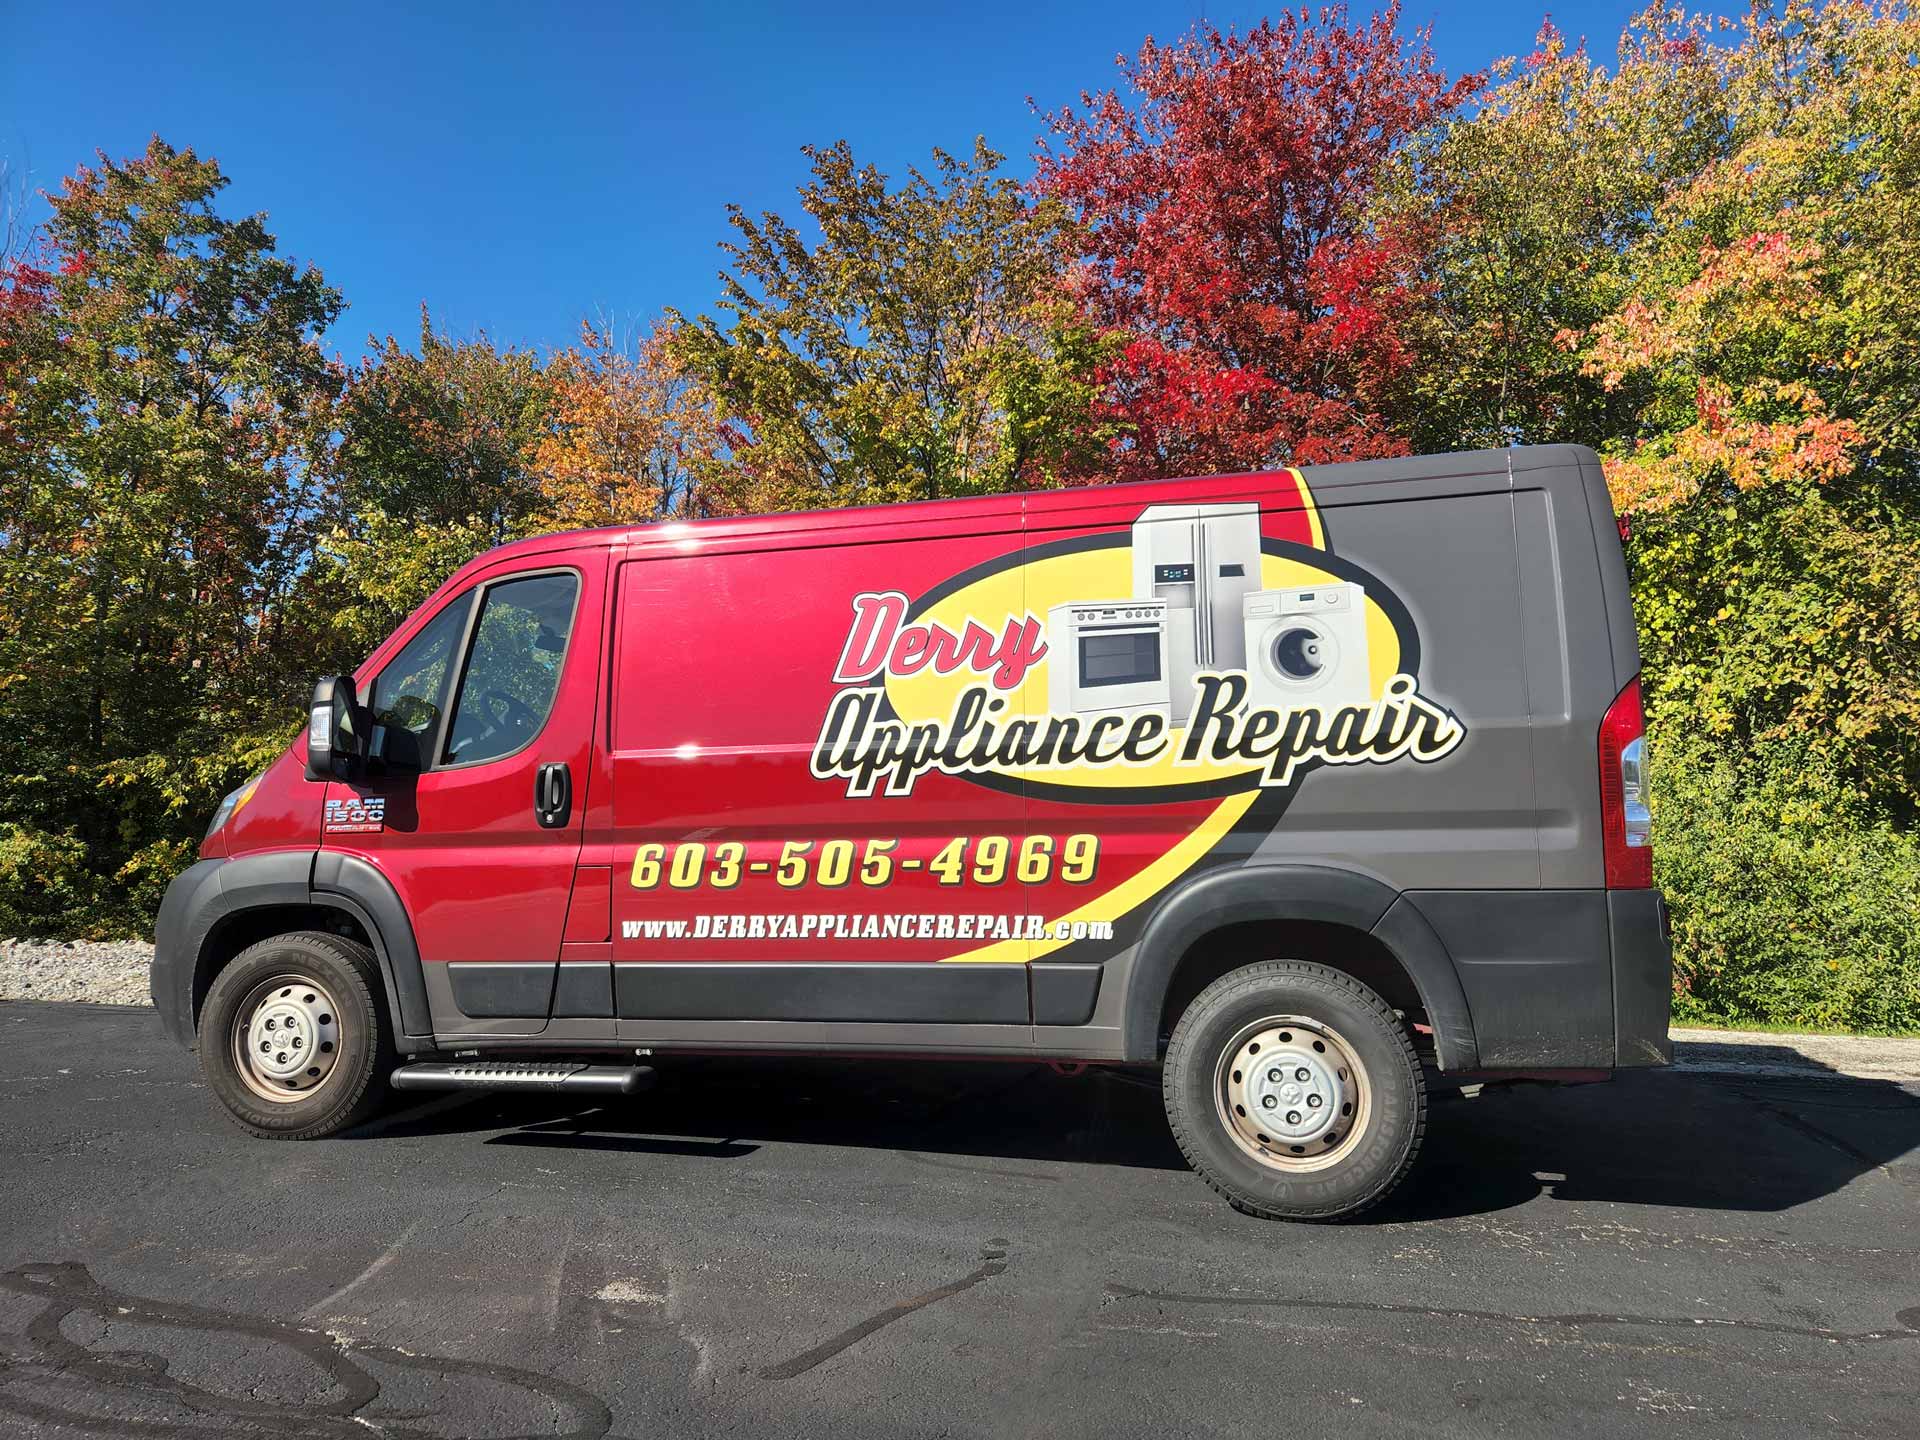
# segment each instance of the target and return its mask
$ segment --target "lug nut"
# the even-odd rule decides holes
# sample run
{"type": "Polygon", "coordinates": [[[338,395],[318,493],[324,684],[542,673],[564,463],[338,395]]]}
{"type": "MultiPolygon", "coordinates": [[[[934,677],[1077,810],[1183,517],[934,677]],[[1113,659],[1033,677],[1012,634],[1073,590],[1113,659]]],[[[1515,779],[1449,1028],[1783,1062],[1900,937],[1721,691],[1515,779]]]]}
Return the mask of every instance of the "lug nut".
{"type": "Polygon", "coordinates": [[[1279,1083],[1282,1078],[1280,1070],[1276,1068],[1270,1070],[1267,1077],[1270,1082],[1275,1083],[1279,1083]]]}
{"type": "Polygon", "coordinates": [[[1277,1104],[1277,1099],[1273,1096],[1269,1095],[1262,1098],[1262,1104],[1264,1108],[1273,1109],[1277,1104]]]}
{"type": "Polygon", "coordinates": [[[1288,1111],[1286,1118],[1288,1124],[1293,1125],[1299,1124],[1301,1119],[1299,1112],[1295,1111],[1288,1111]]]}
{"type": "Polygon", "coordinates": [[[1306,1104],[1311,1108],[1319,1108],[1323,1103],[1322,1098],[1317,1094],[1313,1094],[1308,1096],[1306,1104]]]}
{"type": "Polygon", "coordinates": [[[1295,1073],[1295,1079],[1302,1082],[1309,1080],[1310,1076],[1310,1071],[1305,1067],[1298,1067],[1295,1073]]]}

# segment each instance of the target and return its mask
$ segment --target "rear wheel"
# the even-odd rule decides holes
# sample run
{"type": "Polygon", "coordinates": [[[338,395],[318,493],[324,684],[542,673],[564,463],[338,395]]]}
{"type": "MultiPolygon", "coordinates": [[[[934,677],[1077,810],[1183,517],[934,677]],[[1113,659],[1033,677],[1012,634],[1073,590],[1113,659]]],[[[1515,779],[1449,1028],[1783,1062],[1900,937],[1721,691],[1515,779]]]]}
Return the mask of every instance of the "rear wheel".
{"type": "Polygon", "coordinates": [[[1340,971],[1302,961],[1268,961],[1241,968],[1213,983],[1190,1004],[1175,1028],[1163,1071],[1163,1096],[1174,1134],[1190,1165],[1238,1209],[1268,1219],[1329,1220],[1357,1214],[1386,1196],[1411,1168],[1426,1124],[1424,1076],[1408,1036],[1394,1012],[1374,991],[1340,971]]]}
{"type": "Polygon", "coordinates": [[[199,1029],[199,1054],[206,1081],[234,1120],[249,1133],[265,1138],[310,1139],[332,1134],[367,1117],[384,1096],[382,1078],[391,1065],[391,1046],[375,992],[377,977],[371,952],[348,938],[310,930],[272,937],[244,950],[216,977],[203,1005],[199,1029]]]}

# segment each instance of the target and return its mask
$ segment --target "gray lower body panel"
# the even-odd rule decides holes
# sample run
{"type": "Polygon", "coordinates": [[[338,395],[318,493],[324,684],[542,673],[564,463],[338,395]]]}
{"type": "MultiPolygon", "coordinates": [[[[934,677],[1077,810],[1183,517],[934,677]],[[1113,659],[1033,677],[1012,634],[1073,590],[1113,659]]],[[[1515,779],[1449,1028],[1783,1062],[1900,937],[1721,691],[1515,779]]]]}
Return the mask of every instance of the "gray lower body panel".
{"type": "Polygon", "coordinates": [[[1101,965],[1040,962],[1031,966],[1033,1021],[1038,1026],[1083,1026],[1092,1019],[1100,992],[1103,969],[1101,965]]]}
{"type": "Polygon", "coordinates": [[[555,963],[454,963],[445,966],[457,1008],[466,1016],[488,1019],[515,1017],[543,1019],[548,1015],[555,985],[555,963]]]}
{"type": "Polygon", "coordinates": [[[614,1016],[612,985],[612,967],[610,962],[564,962],[560,964],[554,994],[552,1014],[555,1018],[610,1018],[614,1016]]]}
{"type": "Polygon", "coordinates": [[[767,1021],[1024,1025],[1030,1022],[1027,969],[1023,964],[743,963],[621,964],[614,966],[615,1005],[620,1019],[767,1021]]]}
{"type": "Polygon", "coordinates": [[[1405,898],[1425,916],[1452,958],[1471,1013],[1481,1069],[1559,1069],[1608,1068],[1614,1065],[1616,1032],[1612,946],[1607,891],[1601,890],[1409,891],[1405,898]]]}

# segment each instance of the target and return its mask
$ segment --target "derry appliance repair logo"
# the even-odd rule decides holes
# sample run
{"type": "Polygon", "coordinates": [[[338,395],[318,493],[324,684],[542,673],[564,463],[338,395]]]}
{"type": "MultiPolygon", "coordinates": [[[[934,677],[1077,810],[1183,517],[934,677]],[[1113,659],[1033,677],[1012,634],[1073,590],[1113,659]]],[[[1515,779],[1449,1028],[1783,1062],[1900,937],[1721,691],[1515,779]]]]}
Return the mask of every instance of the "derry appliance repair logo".
{"type": "Polygon", "coordinates": [[[815,777],[844,784],[848,797],[910,795],[919,777],[933,771],[964,777],[1019,777],[1112,800],[1177,798],[1193,786],[1290,787],[1309,766],[1438,762],[1462,744],[1467,728],[1451,710],[1421,693],[1416,676],[1398,663],[1418,648],[1406,611],[1375,578],[1321,552],[1293,546],[1287,555],[1263,550],[1256,505],[1148,507],[1126,540],[1027,552],[915,609],[899,590],[858,593],[833,678],[840,687],[823,717],[809,764],[815,777]],[[986,585],[1017,566],[1028,605],[996,622],[986,585]],[[1130,568],[1133,594],[1122,599],[1087,598],[1116,592],[1130,568]]]}

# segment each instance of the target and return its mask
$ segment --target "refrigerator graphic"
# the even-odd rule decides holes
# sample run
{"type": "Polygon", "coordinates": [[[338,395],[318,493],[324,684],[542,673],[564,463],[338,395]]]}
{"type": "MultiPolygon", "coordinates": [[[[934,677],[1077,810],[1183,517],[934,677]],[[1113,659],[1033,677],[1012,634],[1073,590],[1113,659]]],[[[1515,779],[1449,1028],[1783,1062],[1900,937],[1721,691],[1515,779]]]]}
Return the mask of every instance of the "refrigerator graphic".
{"type": "Polygon", "coordinates": [[[1182,726],[1190,714],[1194,696],[1192,677],[1197,670],[1245,670],[1247,662],[1243,608],[1244,596],[1262,590],[1259,509],[1256,502],[1154,505],[1145,509],[1131,528],[1135,599],[1164,601],[1173,724],[1182,726]]]}

